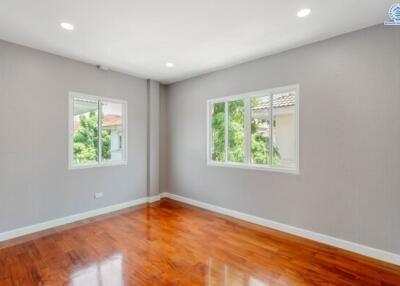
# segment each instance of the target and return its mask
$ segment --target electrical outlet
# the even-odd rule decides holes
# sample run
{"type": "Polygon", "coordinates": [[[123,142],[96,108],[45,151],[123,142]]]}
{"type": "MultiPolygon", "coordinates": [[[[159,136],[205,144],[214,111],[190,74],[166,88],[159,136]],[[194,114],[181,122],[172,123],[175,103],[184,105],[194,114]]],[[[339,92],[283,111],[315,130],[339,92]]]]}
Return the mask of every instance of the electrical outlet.
{"type": "Polygon", "coordinates": [[[103,198],[103,193],[101,192],[96,192],[94,196],[96,200],[97,199],[103,198]]]}

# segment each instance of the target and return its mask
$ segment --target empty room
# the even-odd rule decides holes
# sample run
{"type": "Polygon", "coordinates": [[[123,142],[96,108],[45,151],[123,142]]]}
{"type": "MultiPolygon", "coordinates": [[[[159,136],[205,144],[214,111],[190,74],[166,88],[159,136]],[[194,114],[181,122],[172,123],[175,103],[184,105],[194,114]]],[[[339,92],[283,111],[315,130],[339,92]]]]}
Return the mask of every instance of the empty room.
{"type": "Polygon", "coordinates": [[[0,286],[129,286],[133,285],[272,286],[316,285],[331,286],[400,286],[400,2],[395,0],[127,0],[0,0],[0,286]]]}

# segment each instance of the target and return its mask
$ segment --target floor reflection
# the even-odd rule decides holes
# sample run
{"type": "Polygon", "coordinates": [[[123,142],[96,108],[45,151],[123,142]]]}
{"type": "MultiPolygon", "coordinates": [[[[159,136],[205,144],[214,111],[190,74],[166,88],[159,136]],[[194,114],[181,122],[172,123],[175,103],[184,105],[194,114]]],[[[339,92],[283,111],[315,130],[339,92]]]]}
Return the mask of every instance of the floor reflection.
{"type": "Polygon", "coordinates": [[[91,265],[74,273],[71,277],[71,286],[122,286],[124,285],[122,265],[123,258],[122,255],[113,255],[103,262],[91,265]]]}
{"type": "Polygon", "coordinates": [[[234,267],[232,267],[222,262],[217,261],[212,258],[209,258],[208,265],[207,286],[221,285],[232,286],[269,286],[269,282],[264,282],[234,267]]]}

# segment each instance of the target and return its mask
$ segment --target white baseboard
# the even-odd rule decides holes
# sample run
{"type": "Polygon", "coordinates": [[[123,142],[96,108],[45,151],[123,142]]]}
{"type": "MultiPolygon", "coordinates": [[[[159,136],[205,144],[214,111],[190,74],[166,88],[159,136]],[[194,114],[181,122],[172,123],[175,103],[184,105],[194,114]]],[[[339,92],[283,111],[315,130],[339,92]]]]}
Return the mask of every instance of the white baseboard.
{"type": "Polygon", "coordinates": [[[371,247],[348,241],[322,234],[303,229],[280,223],[259,217],[240,212],[233,210],[210,204],[173,194],[169,193],[161,193],[160,198],[168,198],[195,206],[239,219],[256,224],[274,229],[295,235],[343,249],[380,260],[393,264],[400,265],[400,255],[371,247]]]}
{"type": "Polygon", "coordinates": [[[148,197],[148,202],[151,203],[161,200],[159,199],[161,198],[160,193],[159,195],[155,195],[155,196],[148,197]]]}
{"type": "Polygon", "coordinates": [[[26,235],[45,230],[51,228],[63,225],[81,220],[100,215],[116,211],[130,207],[146,203],[150,201],[150,199],[154,199],[154,197],[149,198],[147,197],[134,200],[93,210],[73,215],[52,220],[37,224],[24,227],[1,233],[0,234],[0,242],[11,239],[21,236],[26,235]]]}

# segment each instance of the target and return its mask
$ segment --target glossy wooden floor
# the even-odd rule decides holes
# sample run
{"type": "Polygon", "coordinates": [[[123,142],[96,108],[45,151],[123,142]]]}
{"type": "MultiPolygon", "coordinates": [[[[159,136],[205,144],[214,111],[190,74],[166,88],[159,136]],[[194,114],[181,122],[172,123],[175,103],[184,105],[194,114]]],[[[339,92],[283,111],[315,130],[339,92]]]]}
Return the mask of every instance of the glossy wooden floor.
{"type": "Polygon", "coordinates": [[[341,250],[195,208],[170,200],[165,199],[160,202],[93,219],[20,239],[0,244],[0,285],[65,285],[80,286],[155,285],[237,285],[260,286],[285,285],[400,285],[400,268],[341,250]]]}

